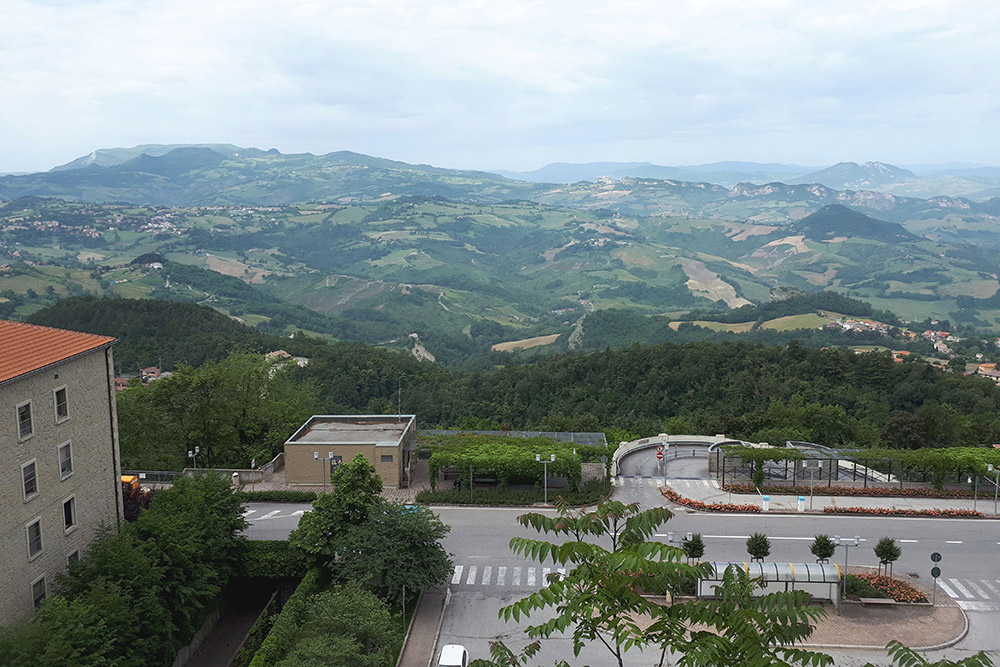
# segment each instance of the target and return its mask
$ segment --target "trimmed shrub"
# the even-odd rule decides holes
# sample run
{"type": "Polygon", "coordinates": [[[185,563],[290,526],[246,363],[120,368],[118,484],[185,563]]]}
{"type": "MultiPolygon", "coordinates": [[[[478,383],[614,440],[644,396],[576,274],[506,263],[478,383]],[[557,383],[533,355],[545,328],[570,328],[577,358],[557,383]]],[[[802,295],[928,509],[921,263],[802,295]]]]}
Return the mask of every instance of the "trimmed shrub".
{"type": "Polygon", "coordinates": [[[267,502],[290,503],[310,503],[316,500],[317,494],[311,491],[277,490],[247,491],[243,490],[236,493],[241,502],[267,502]]]}
{"type": "Polygon", "coordinates": [[[244,543],[244,549],[242,554],[240,574],[247,577],[272,578],[294,578],[303,576],[308,569],[305,558],[301,551],[294,548],[285,540],[265,541],[249,540],[244,543]]]}
{"type": "MultiPolygon", "coordinates": [[[[445,491],[425,490],[416,494],[416,502],[423,504],[444,504],[502,506],[527,506],[542,502],[544,495],[542,489],[518,490],[475,490],[471,491],[450,489],[445,491]]],[[[610,496],[612,488],[610,482],[605,480],[591,480],[581,485],[578,491],[549,492],[549,501],[553,503],[556,498],[561,498],[570,505],[585,505],[597,503],[601,498],[610,496]]]]}

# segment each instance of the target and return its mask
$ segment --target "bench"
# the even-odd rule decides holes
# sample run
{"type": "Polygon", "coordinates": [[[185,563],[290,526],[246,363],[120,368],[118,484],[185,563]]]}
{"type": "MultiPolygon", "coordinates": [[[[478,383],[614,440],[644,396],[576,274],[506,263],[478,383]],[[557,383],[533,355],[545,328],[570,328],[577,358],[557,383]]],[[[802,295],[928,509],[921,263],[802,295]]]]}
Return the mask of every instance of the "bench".
{"type": "Polygon", "coordinates": [[[893,605],[897,602],[891,598],[878,598],[862,597],[858,599],[862,604],[869,605],[893,605]]]}

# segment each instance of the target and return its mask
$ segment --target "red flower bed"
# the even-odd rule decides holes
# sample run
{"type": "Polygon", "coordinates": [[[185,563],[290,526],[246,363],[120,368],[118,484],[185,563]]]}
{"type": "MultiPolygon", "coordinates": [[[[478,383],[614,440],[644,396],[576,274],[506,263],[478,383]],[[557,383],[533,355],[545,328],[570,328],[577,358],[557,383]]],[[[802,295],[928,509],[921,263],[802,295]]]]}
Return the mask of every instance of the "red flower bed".
{"type": "MultiPolygon", "coordinates": [[[[973,492],[963,489],[947,489],[937,490],[932,488],[916,487],[909,488],[887,487],[875,487],[863,488],[817,485],[814,491],[823,495],[845,496],[882,497],[916,497],[939,498],[973,498],[973,492]]],[[[773,495],[809,495],[809,486],[769,486],[761,487],[761,492],[773,495]]],[[[755,494],[758,490],[751,484],[736,483],[724,485],[723,489],[735,493],[755,494]]]]}
{"type": "Polygon", "coordinates": [[[660,489],[664,496],[673,502],[695,509],[704,511],[721,512],[761,512],[760,506],[755,505],[746,505],[726,503],[706,503],[684,497],[675,491],[665,487],[660,489]]]}
{"type": "Polygon", "coordinates": [[[982,513],[978,511],[959,509],[932,509],[926,510],[856,507],[825,507],[822,512],[832,514],[855,514],[885,516],[918,516],[941,517],[983,517],[982,513]]]}
{"type": "Polygon", "coordinates": [[[880,591],[897,602],[916,603],[928,602],[927,597],[921,592],[909,584],[905,582],[885,576],[874,574],[859,574],[855,575],[851,575],[866,582],[873,588],[880,591]]]}

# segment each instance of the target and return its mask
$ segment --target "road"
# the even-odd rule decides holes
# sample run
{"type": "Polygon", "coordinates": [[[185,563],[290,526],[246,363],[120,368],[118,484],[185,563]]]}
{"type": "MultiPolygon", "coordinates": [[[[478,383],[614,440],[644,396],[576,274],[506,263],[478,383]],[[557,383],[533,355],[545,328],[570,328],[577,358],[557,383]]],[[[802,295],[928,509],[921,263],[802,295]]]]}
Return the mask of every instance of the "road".
{"type": "MultiPolygon", "coordinates": [[[[754,531],[768,535],[772,543],[771,561],[810,562],[809,543],[816,533],[861,537],[861,547],[838,548],[834,561],[842,566],[847,555],[850,565],[877,565],[872,549],[881,536],[895,537],[903,551],[893,573],[930,584],[931,552],[942,553],[940,590],[956,599],[971,617],[970,633],[964,641],[940,655],[959,658],[981,649],[1000,651],[1000,634],[993,632],[1000,610],[1000,575],[995,571],[1000,553],[1000,520],[820,515],[732,514],[699,513],[680,508],[653,539],[666,542],[668,530],[678,539],[687,532],[700,532],[706,545],[705,560],[746,561],[745,539],[754,531]]],[[[538,589],[554,566],[530,561],[512,554],[508,545],[512,536],[539,537],[535,531],[521,527],[515,518],[528,510],[521,508],[474,508],[434,507],[443,521],[452,528],[443,543],[456,565],[450,583],[452,594],[442,626],[441,643],[464,643],[476,657],[488,654],[488,641],[500,637],[513,646],[524,646],[524,623],[502,623],[496,610],[538,589]]],[[[246,507],[250,539],[285,539],[310,504],[249,503],[246,507]]],[[[647,506],[664,505],[655,477],[630,477],[615,488],[615,499],[647,506]]],[[[667,468],[674,485],[709,483],[698,474],[705,461],[678,461],[667,468]]],[[[544,664],[573,654],[570,639],[556,639],[547,641],[537,663],[544,664]]],[[[837,665],[887,664],[884,653],[847,652],[837,654],[837,665]]],[[[604,649],[588,648],[573,664],[607,664],[604,649]]],[[[625,473],[640,474],[650,466],[648,454],[622,466],[625,473]]],[[[654,665],[660,656],[638,654],[629,656],[629,665],[654,665]]]]}

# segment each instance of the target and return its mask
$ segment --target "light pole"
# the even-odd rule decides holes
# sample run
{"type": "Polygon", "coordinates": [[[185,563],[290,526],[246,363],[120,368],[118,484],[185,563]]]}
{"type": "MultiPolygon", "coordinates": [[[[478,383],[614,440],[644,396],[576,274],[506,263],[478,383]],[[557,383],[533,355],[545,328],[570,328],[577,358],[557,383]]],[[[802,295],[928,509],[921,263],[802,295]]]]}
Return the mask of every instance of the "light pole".
{"type": "Polygon", "coordinates": [[[992,464],[988,464],[987,467],[988,472],[997,472],[995,483],[994,513],[995,515],[999,512],[997,510],[998,504],[998,492],[1000,492],[1000,469],[995,469],[995,466],[992,464]]]}
{"type": "Polygon", "coordinates": [[[853,543],[848,537],[846,542],[842,542],[842,538],[838,535],[834,535],[834,541],[837,546],[844,546],[845,550],[845,562],[843,575],[842,598],[846,596],[846,588],[849,548],[852,546],[859,547],[861,539],[860,536],[853,536],[853,543]]]}
{"type": "Polygon", "coordinates": [[[196,457],[200,454],[200,446],[195,446],[194,450],[188,450],[187,454],[192,460],[194,469],[197,469],[196,457]]]}
{"type": "MultiPolygon", "coordinates": [[[[975,472],[974,477],[974,500],[973,511],[975,512],[977,508],[978,494],[978,478],[979,474],[975,472]]],[[[967,482],[973,482],[973,477],[969,477],[967,482]]]]}
{"type": "Polygon", "coordinates": [[[535,457],[536,462],[542,462],[544,467],[543,469],[544,481],[543,480],[544,488],[544,504],[547,504],[547,465],[551,462],[555,462],[555,454],[551,454],[549,460],[543,460],[540,454],[536,454],[535,457]]]}
{"type": "MultiPolygon", "coordinates": [[[[807,460],[803,462],[803,468],[808,472],[810,479],[810,511],[813,511],[814,484],[816,471],[811,464],[811,461],[807,460]]],[[[821,465],[817,460],[817,466],[821,465]]]]}
{"type": "Polygon", "coordinates": [[[329,477],[328,470],[326,462],[333,460],[333,452],[328,452],[328,457],[321,457],[319,451],[314,451],[314,459],[321,461],[323,466],[322,470],[323,484],[324,488],[322,493],[326,493],[326,489],[327,477],[329,477]]]}

